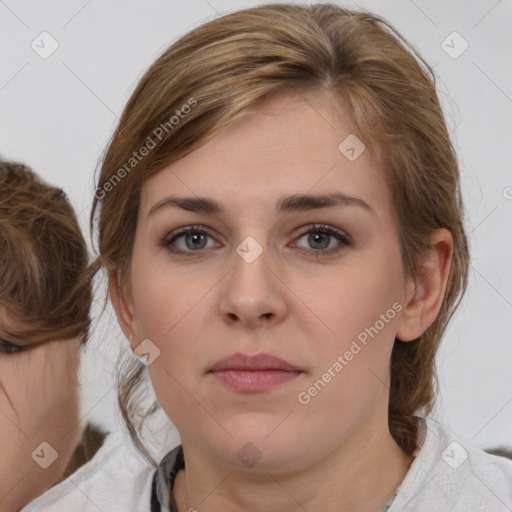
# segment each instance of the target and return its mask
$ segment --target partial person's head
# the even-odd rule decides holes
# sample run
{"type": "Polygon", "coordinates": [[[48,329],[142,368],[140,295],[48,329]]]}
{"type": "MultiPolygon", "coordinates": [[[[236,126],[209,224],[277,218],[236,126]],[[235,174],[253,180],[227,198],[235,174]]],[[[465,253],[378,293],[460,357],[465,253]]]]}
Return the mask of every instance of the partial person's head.
{"type": "Polygon", "coordinates": [[[80,345],[86,342],[90,325],[91,281],[87,278],[88,252],[73,209],[63,191],[47,184],[24,165],[0,161],[0,441],[0,509],[7,512],[18,510],[57,482],[62,476],[80,439],[81,429],[79,414],[78,375],[80,345]]]}
{"type": "MultiPolygon", "coordinates": [[[[381,422],[404,452],[411,454],[416,447],[417,415],[430,412],[435,398],[435,356],[440,339],[467,286],[468,256],[457,161],[437,96],[433,72],[385,21],[368,13],[353,12],[331,5],[272,5],[231,13],[197,28],[174,43],[146,72],[128,102],[102,162],[91,219],[98,226],[99,262],[108,272],[111,296],[122,328],[134,351],[150,355],[149,372],[158,400],[184,439],[230,466],[242,446],[251,441],[263,455],[261,466],[289,468],[314,461],[351,437],[370,432],[369,425],[381,422]],[[245,386],[228,371],[221,375],[214,363],[234,353],[252,354],[269,353],[287,361],[299,371],[273,386],[249,378],[245,386]],[[344,194],[350,198],[320,198],[331,194],[344,194]]],[[[137,366],[127,375],[119,395],[129,426],[144,366],[137,366]]]]}

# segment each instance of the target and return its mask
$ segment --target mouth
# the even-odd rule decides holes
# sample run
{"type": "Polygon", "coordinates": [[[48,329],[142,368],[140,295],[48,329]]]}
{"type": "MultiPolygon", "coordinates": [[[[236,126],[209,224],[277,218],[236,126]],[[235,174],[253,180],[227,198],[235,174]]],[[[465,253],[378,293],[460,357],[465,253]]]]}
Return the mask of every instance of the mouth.
{"type": "Polygon", "coordinates": [[[270,354],[258,354],[253,356],[244,354],[237,353],[217,361],[208,372],[221,382],[224,385],[238,392],[255,392],[264,391],[286,383],[305,373],[298,368],[287,361],[270,354]]]}

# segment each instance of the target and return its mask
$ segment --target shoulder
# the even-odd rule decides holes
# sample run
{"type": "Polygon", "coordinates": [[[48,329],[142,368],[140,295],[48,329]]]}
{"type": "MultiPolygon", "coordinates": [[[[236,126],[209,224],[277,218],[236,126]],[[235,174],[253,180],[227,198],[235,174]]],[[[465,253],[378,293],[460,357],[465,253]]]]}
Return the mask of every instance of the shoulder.
{"type": "Polygon", "coordinates": [[[155,469],[136,449],[127,435],[122,431],[108,434],[103,445],[89,462],[80,468],[71,476],[45,493],[22,509],[22,512],[49,512],[65,510],[79,510],[83,512],[105,510],[112,512],[126,512],[144,510],[148,508],[150,502],[152,477],[155,469]]]}
{"type": "Polygon", "coordinates": [[[512,510],[512,460],[487,453],[458,438],[435,420],[429,418],[421,420],[421,429],[424,442],[401,485],[389,512],[403,511],[430,512],[450,510],[452,512],[473,512],[484,510],[502,511],[504,512],[512,510]]]}

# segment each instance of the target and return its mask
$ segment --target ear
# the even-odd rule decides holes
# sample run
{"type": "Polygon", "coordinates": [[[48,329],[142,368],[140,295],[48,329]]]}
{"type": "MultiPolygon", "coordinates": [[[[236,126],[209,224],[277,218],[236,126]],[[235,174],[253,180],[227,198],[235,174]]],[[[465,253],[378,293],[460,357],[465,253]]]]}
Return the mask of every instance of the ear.
{"type": "Polygon", "coordinates": [[[120,326],[124,334],[129,341],[132,351],[139,345],[141,339],[132,301],[131,296],[125,293],[122,286],[119,273],[111,273],[109,276],[109,294],[120,326]]]}
{"type": "Polygon", "coordinates": [[[444,300],[452,258],[453,246],[453,238],[449,230],[443,228],[436,230],[430,238],[431,247],[427,251],[427,256],[418,268],[415,277],[409,280],[407,293],[402,314],[395,337],[402,341],[411,341],[416,339],[424,333],[426,329],[432,325],[437,317],[444,300]]]}

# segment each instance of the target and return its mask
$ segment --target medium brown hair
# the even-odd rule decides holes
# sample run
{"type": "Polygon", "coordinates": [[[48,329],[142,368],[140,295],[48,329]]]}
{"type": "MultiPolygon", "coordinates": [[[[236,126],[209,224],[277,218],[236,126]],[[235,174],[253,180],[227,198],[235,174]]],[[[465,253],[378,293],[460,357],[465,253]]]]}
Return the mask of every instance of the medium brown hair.
{"type": "MultiPolygon", "coordinates": [[[[404,274],[413,277],[428,248],[430,234],[439,227],[448,229],[453,237],[452,263],[443,304],[436,320],[418,339],[406,343],[396,339],[392,354],[389,417],[390,432],[400,447],[409,455],[416,447],[417,429],[416,412],[431,412],[436,387],[435,356],[441,338],[466,289],[469,260],[468,244],[463,223],[463,211],[457,161],[437,95],[434,72],[413,47],[385,20],[371,13],[346,9],[330,4],[303,6],[274,4],[234,12],[201,25],[179,39],[154,62],[141,79],[125,107],[118,126],[104,154],[90,220],[91,231],[97,216],[99,255],[95,265],[105,268],[111,279],[119,276],[125,293],[129,292],[130,266],[142,185],[147,178],[202,145],[272,95],[285,91],[328,91],[349,107],[355,133],[379,163],[389,188],[400,242],[404,274]],[[179,122],[169,122],[174,115],[179,122]]],[[[136,393],[145,369],[138,365],[132,367],[120,385],[119,394],[122,413],[130,431],[140,448],[132,418],[137,408],[136,393]]]]}
{"type": "Polygon", "coordinates": [[[44,182],[25,165],[9,162],[0,162],[0,306],[10,320],[1,326],[6,338],[36,343],[79,337],[83,344],[88,338],[91,320],[89,314],[92,298],[91,282],[88,266],[88,251],[73,209],[63,191],[44,182]]]}
{"type": "MultiPolygon", "coordinates": [[[[0,307],[5,318],[1,326],[2,336],[13,341],[22,341],[23,346],[73,338],[78,338],[83,346],[90,336],[93,273],[89,266],[87,246],[82,234],[73,208],[63,191],[46,183],[28,167],[20,163],[0,161],[0,307]]],[[[98,428],[88,425],[59,482],[92,458],[106,435],[98,428]]]]}

